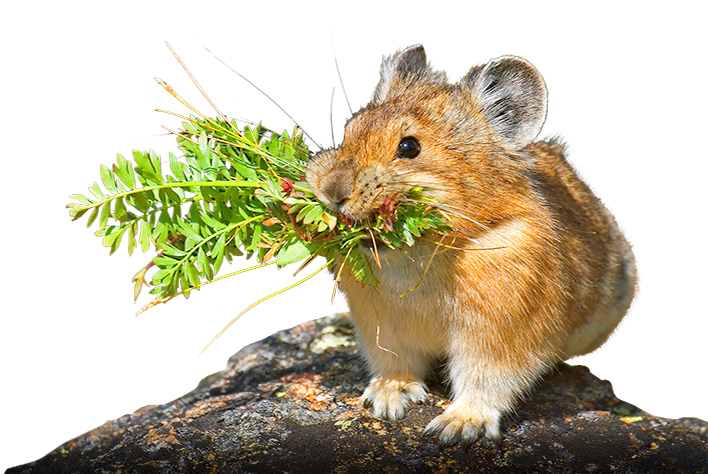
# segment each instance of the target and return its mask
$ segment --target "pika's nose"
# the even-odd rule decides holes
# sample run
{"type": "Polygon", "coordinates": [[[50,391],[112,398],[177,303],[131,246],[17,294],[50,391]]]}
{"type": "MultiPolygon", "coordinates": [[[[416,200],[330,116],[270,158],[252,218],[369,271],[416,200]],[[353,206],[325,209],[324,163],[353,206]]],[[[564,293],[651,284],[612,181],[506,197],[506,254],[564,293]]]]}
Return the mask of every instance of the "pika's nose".
{"type": "Polygon", "coordinates": [[[323,181],[321,188],[322,192],[326,198],[337,211],[341,211],[345,203],[351,196],[353,189],[353,171],[345,168],[332,171],[323,181]]]}

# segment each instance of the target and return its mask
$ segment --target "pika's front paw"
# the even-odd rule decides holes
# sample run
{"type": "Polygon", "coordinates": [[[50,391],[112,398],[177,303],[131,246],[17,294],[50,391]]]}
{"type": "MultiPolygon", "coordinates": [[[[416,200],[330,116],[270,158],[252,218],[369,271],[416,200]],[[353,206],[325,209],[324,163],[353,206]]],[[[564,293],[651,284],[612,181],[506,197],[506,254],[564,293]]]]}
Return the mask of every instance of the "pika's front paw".
{"type": "Polygon", "coordinates": [[[470,445],[476,441],[484,434],[498,443],[501,438],[499,424],[501,413],[497,410],[459,404],[454,402],[443,413],[432,420],[426,427],[424,431],[424,435],[439,435],[441,446],[450,446],[459,443],[470,445]]]}
{"type": "Polygon", "coordinates": [[[361,398],[364,406],[373,407],[373,415],[377,418],[394,420],[401,419],[404,415],[406,406],[410,403],[420,403],[427,400],[427,392],[424,384],[416,381],[406,381],[387,379],[377,377],[372,379],[361,398]]]}

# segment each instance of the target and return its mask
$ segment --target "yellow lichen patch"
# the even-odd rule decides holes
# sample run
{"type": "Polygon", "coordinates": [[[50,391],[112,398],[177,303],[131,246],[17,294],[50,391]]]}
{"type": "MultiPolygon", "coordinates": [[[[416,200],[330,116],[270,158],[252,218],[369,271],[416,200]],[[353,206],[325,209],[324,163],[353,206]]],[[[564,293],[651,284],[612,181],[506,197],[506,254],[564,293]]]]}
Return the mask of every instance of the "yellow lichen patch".
{"type": "Polygon", "coordinates": [[[338,426],[340,431],[345,431],[349,429],[354,421],[355,421],[359,418],[355,418],[339,420],[335,422],[335,426],[338,426]]]}
{"type": "Polygon", "coordinates": [[[644,416],[628,416],[626,417],[621,417],[620,420],[628,424],[630,424],[644,420],[644,416]]]}
{"type": "Polygon", "coordinates": [[[441,399],[435,403],[435,406],[443,409],[447,409],[453,401],[446,399],[441,399]]]}

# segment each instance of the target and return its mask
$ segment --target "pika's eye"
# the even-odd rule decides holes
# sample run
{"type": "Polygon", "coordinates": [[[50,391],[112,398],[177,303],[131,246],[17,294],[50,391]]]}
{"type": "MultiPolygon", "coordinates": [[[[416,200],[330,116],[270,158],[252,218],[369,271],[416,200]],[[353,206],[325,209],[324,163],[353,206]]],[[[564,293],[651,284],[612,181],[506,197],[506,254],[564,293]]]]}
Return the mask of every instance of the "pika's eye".
{"type": "Polygon", "coordinates": [[[417,139],[409,136],[410,137],[404,137],[399,143],[396,153],[397,157],[411,159],[417,157],[421,151],[421,147],[417,139]]]}

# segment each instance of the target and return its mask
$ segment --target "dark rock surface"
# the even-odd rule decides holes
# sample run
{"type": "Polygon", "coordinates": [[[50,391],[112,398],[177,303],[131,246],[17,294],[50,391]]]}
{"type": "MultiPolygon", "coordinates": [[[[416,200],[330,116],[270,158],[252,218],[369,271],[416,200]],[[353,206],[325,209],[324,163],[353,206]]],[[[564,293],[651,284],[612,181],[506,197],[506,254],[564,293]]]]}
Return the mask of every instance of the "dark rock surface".
{"type": "Polygon", "coordinates": [[[486,438],[469,447],[440,448],[436,438],[422,437],[423,427],[449,403],[439,382],[431,384],[431,402],[412,407],[401,422],[375,420],[357,401],[369,378],[363,361],[357,357],[355,339],[346,317],[334,316],[310,322],[273,335],[240,351],[229,360],[228,369],[205,378],[195,390],[166,405],[143,407],[134,413],[107,423],[60,446],[39,461],[9,469],[7,473],[282,473],[526,473],[543,472],[566,473],[708,473],[708,422],[691,418],[675,420],[654,417],[615,397],[610,383],[596,378],[585,367],[565,365],[549,374],[533,395],[519,405],[517,412],[502,423],[503,439],[499,447],[486,438]]]}

